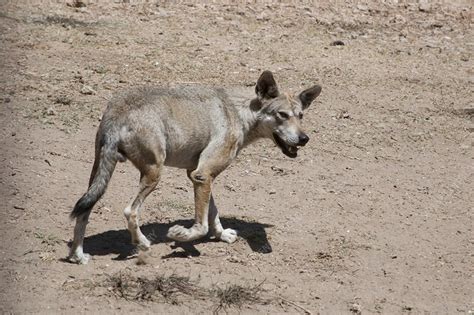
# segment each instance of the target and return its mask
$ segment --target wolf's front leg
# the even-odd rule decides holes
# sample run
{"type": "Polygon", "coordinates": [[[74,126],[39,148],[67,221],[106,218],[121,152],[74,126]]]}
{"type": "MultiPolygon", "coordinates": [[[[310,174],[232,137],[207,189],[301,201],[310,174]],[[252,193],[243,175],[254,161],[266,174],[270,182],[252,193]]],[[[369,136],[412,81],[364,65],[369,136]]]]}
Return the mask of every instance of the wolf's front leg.
{"type": "Polygon", "coordinates": [[[196,240],[207,235],[209,228],[208,219],[210,195],[211,195],[211,186],[212,180],[211,176],[206,176],[196,171],[187,174],[192,179],[194,187],[195,205],[195,224],[189,229],[179,225],[172,226],[167,233],[167,237],[176,241],[184,242],[196,240]]]}
{"type": "Polygon", "coordinates": [[[232,243],[236,241],[238,234],[236,230],[228,228],[226,229],[223,228],[219,218],[218,210],[215,204],[214,199],[211,192],[209,207],[209,221],[211,233],[218,239],[227,243],[232,243]]]}

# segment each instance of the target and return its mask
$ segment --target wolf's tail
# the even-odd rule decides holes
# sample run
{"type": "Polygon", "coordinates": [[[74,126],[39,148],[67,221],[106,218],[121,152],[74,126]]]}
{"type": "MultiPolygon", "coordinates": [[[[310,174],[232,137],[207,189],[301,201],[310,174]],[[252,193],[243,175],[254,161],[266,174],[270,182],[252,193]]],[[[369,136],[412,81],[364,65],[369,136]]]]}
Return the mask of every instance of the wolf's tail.
{"type": "Polygon", "coordinates": [[[76,218],[79,216],[90,212],[95,204],[105,192],[118,160],[121,155],[118,151],[118,139],[115,139],[107,135],[98,133],[96,140],[96,151],[94,165],[91,174],[88,191],[79,199],[70,215],[71,218],[76,218]]]}

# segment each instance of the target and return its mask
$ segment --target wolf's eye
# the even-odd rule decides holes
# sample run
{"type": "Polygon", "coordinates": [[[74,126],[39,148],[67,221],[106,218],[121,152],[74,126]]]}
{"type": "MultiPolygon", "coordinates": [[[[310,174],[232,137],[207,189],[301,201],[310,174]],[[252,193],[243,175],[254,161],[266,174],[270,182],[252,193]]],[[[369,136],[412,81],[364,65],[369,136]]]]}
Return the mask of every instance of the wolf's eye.
{"type": "Polygon", "coordinates": [[[280,118],[283,119],[288,119],[289,117],[289,115],[285,112],[281,111],[277,113],[280,118]]]}
{"type": "Polygon", "coordinates": [[[303,118],[303,113],[299,113],[299,114],[298,116],[301,121],[303,118]]]}

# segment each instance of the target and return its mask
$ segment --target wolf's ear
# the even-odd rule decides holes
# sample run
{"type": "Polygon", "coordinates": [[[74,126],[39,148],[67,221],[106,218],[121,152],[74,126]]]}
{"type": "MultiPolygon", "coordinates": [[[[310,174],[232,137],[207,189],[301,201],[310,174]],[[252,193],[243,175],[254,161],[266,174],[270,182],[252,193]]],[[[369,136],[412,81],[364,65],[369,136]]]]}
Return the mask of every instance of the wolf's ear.
{"type": "Polygon", "coordinates": [[[321,93],[322,87],[318,85],[316,85],[312,87],[305,90],[299,94],[299,98],[302,104],[302,108],[303,110],[307,109],[316,97],[321,93]]]}
{"type": "Polygon", "coordinates": [[[259,99],[268,99],[277,97],[279,94],[278,88],[275,80],[271,71],[265,70],[260,76],[257,82],[255,89],[257,95],[259,99]]]}

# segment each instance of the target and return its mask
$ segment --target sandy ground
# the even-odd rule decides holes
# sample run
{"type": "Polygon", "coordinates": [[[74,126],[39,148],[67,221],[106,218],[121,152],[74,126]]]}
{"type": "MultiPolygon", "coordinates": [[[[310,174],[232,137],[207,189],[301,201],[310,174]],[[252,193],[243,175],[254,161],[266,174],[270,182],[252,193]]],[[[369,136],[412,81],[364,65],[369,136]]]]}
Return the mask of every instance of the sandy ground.
{"type": "Polygon", "coordinates": [[[291,4],[210,4],[92,1],[80,8],[53,1],[2,1],[0,5],[0,97],[1,149],[0,313],[126,313],[293,313],[310,314],[359,313],[468,314],[473,312],[473,119],[473,20],[472,1],[456,1],[450,5],[430,2],[365,1],[362,5],[345,2],[295,2],[291,4]],[[272,70],[283,89],[296,92],[315,83],[323,85],[323,92],[310,108],[303,122],[311,140],[295,160],[287,158],[270,142],[262,141],[244,150],[235,162],[214,183],[214,193],[226,227],[238,228],[242,236],[232,245],[207,239],[184,246],[167,241],[164,236],[172,223],[193,218],[192,188],[183,170],[167,169],[159,188],[147,200],[142,214],[143,232],[154,242],[146,264],[138,266],[121,211],[135,193],[139,173],[129,164],[119,164],[106,194],[93,210],[84,247],[94,257],[87,266],[64,263],[74,224],[67,217],[77,199],[84,193],[92,165],[94,134],[107,101],[115,92],[135,86],[183,83],[252,87],[262,70],[272,70]],[[179,277],[195,289],[190,293],[183,289],[158,290],[150,296],[137,296],[137,280],[179,277]],[[220,293],[239,287],[243,293],[228,302],[220,293]]]}

